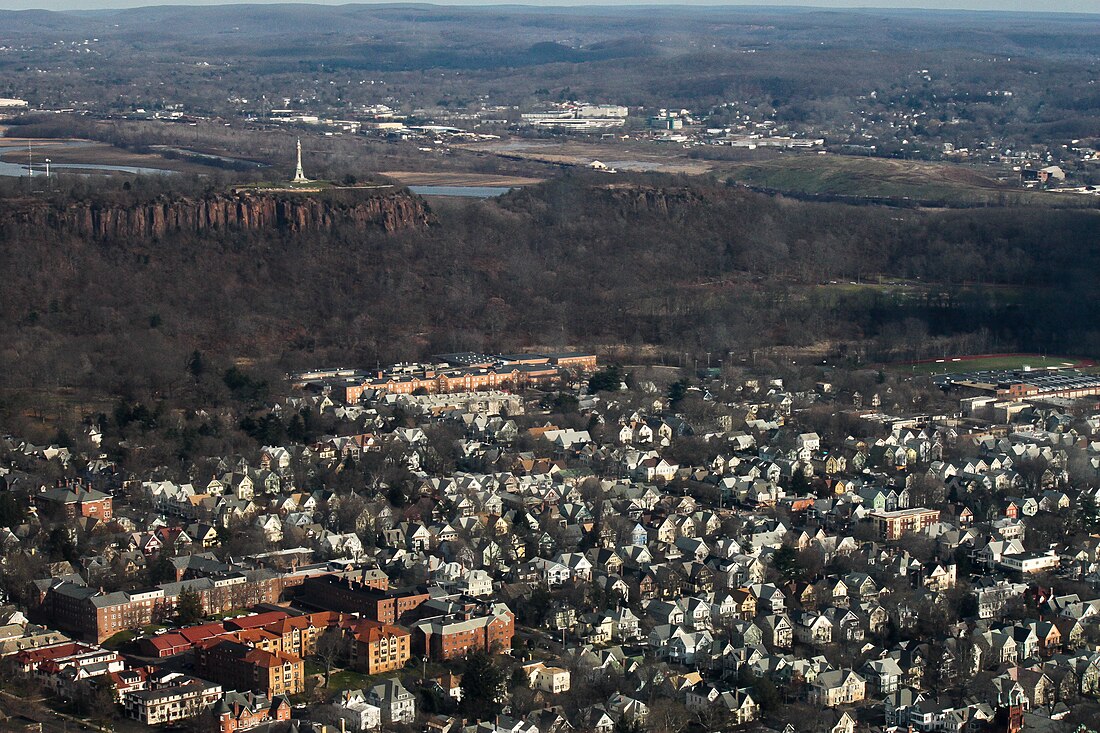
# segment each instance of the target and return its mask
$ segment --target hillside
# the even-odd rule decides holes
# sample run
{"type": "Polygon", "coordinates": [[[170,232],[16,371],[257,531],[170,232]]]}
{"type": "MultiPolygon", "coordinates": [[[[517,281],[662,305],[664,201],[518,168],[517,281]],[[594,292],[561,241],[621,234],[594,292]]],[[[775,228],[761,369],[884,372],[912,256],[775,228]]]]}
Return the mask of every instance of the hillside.
{"type": "Polygon", "coordinates": [[[438,224],[395,230],[343,221],[304,231],[285,227],[167,230],[157,237],[87,238],[70,229],[8,228],[0,237],[0,267],[9,276],[0,297],[3,387],[39,384],[113,389],[171,388],[162,383],[195,348],[226,358],[249,358],[286,368],[324,363],[375,363],[464,348],[507,350],[535,343],[632,344],[671,354],[724,347],[741,355],[756,347],[831,344],[834,352],[871,358],[920,358],[948,345],[954,349],[1059,351],[1100,355],[1099,310],[1089,275],[1100,261],[1100,215],[1093,211],[990,209],[933,212],[804,203],[668,177],[569,176],[486,202],[441,202],[433,213],[438,224]],[[922,283],[921,287],[840,288],[828,282],[885,281],[892,276],[922,283]]]}

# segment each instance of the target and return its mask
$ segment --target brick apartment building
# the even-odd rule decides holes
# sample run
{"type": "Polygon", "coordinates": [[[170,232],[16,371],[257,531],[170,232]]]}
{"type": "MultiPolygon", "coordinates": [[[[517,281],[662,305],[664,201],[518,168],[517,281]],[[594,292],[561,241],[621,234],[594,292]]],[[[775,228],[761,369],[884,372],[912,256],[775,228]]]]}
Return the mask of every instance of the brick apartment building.
{"type": "Polygon", "coordinates": [[[270,652],[230,640],[218,638],[201,642],[195,646],[195,671],[198,676],[217,682],[230,689],[251,691],[261,693],[269,697],[296,694],[304,690],[304,664],[302,658],[282,652],[270,652]]]}
{"type": "Polygon", "coordinates": [[[453,393],[492,390],[510,386],[519,387],[538,384],[550,384],[561,380],[567,369],[589,372],[597,368],[597,357],[593,354],[568,352],[551,354],[490,355],[470,353],[445,354],[434,357],[443,365],[406,365],[375,373],[362,380],[343,380],[331,385],[333,397],[349,403],[357,402],[365,391],[371,390],[396,394],[426,393],[431,394],[453,393]]]}
{"type": "Polygon", "coordinates": [[[291,616],[283,611],[271,611],[230,619],[223,622],[197,625],[143,639],[138,643],[143,655],[153,657],[168,657],[188,651],[198,643],[217,638],[225,638],[268,651],[277,651],[305,658],[316,652],[318,639],[330,628],[349,629],[357,622],[355,618],[332,612],[321,612],[300,616],[291,616]]]}
{"type": "Polygon", "coordinates": [[[63,642],[19,652],[14,656],[15,667],[25,674],[52,674],[71,667],[79,668],[93,666],[104,667],[108,673],[120,671],[124,666],[122,657],[115,651],[107,650],[92,644],[77,642],[63,642]]]}
{"type": "Polygon", "coordinates": [[[939,521],[940,515],[939,510],[923,508],[913,508],[893,511],[881,511],[868,514],[868,519],[872,522],[879,537],[888,540],[897,540],[905,533],[919,531],[939,521]]]}
{"type": "Polygon", "coordinates": [[[210,614],[251,607],[263,603],[274,603],[279,600],[282,588],[279,575],[267,570],[228,573],[218,576],[164,584],[138,591],[106,593],[69,580],[56,582],[48,587],[34,612],[52,627],[98,643],[104,641],[120,631],[136,629],[167,619],[173,614],[181,592],[185,587],[198,593],[205,613],[210,614]]]}
{"type": "Polygon", "coordinates": [[[329,612],[320,612],[304,616],[288,617],[265,624],[261,627],[264,631],[277,635],[280,640],[280,651],[304,658],[313,654],[317,648],[317,642],[326,630],[341,623],[341,614],[329,612]]]}
{"type": "Polygon", "coordinates": [[[510,650],[514,631],[514,615],[503,603],[493,603],[483,607],[426,618],[412,625],[413,653],[426,656],[435,662],[461,658],[474,649],[490,652],[506,652],[510,650]]]}
{"type": "Polygon", "coordinates": [[[371,621],[361,621],[353,628],[352,664],[355,668],[372,675],[393,671],[402,668],[411,657],[411,643],[412,633],[398,626],[371,621]]]}
{"type": "Polygon", "coordinates": [[[335,576],[307,578],[303,583],[299,596],[301,601],[315,607],[333,611],[353,613],[358,612],[368,619],[385,624],[395,624],[405,618],[430,597],[423,589],[407,589],[381,590],[361,583],[353,578],[342,578],[335,576]]]}

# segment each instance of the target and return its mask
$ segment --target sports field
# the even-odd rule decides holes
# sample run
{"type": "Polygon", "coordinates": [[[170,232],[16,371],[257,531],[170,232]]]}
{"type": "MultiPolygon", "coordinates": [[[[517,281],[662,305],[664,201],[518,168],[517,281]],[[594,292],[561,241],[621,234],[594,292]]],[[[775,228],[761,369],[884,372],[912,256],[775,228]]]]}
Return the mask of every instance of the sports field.
{"type": "Polygon", "coordinates": [[[1025,368],[1040,369],[1054,367],[1066,368],[1071,367],[1085,368],[1097,366],[1092,360],[1055,355],[1017,354],[997,354],[956,357],[947,357],[942,359],[890,365],[893,370],[915,374],[932,375],[956,372],[966,372],[986,370],[1009,370],[1025,368]]]}

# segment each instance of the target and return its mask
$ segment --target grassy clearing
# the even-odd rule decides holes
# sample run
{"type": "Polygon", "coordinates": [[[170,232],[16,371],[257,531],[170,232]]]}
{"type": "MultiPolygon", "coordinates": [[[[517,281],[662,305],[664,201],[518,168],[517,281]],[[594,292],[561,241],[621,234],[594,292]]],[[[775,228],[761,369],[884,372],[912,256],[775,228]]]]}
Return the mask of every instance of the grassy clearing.
{"type": "Polygon", "coordinates": [[[892,365],[891,369],[900,372],[921,375],[933,375],[988,370],[1016,370],[1030,367],[1035,370],[1052,367],[1073,367],[1081,364],[1080,360],[1070,357],[1059,356],[1017,355],[1008,355],[968,359],[957,357],[947,357],[945,361],[928,362],[912,364],[892,365]]]}
{"type": "Polygon", "coordinates": [[[724,165],[720,172],[740,183],[786,192],[806,194],[940,201],[957,204],[992,204],[1015,205],[1025,204],[1068,205],[1063,200],[1042,192],[1023,190],[996,179],[991,171],[984,171],[960,165],[853,156],[785,154],[770,160],[724,165]]]}
{"type": "Polygon", "coordinates": [[[101,645],[106,649],[114,651],[119,650],[133,641],[140,633],[138,630],[126,630],[119,632],[105,640],[101,645]]]}
{"type": "Polygon", "coordinates": [[[371,686],[377,681],[374,677],[351,670],[345,669],[331,674],[328,686],[328,691],[339,691],[353,689],[359,689],[371,686]]]}

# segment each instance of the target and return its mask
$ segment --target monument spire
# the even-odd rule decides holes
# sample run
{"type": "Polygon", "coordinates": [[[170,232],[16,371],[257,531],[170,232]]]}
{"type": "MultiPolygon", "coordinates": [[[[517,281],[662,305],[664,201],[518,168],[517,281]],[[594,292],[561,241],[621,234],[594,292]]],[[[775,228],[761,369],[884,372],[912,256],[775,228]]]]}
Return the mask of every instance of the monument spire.
{"type": "Polygon", "coordinates": [[[300,138],[297,139],[297,162],[295,175],[293,179],[293,183],[303,183],[308,181],[304,174],[302,163],[302,151],[300,138]]]}

